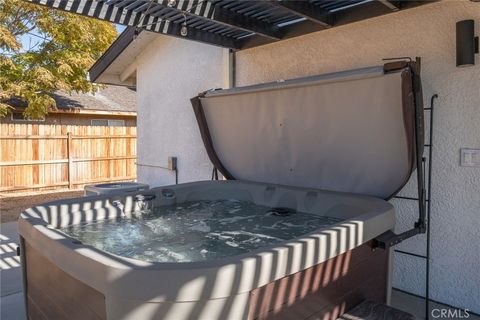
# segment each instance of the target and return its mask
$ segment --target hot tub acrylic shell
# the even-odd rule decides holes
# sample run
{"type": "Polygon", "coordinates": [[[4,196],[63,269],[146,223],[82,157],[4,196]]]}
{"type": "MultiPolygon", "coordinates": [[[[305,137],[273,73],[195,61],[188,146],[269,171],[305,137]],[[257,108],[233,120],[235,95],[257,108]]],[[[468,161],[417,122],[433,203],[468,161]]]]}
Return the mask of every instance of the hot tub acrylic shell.
{"type": "Polygon", "coordinates": [[[137,192],[147,190],[149,189],[149,185],[140,183],[132,182],[120,182],[116,183],[107,183],[92,185],[88,185],[84,187],[86,197],[87,196],[92,195],[109,194],[119,192],[137,192]]]}
{"type": "MultiPolygon", "coordinates": [[[[370,240],[394,227],[394,209],[388,202],[376,198],[351,194],[237,181],[206,181],[151,189],[143,194],[155,194],[155,206],[168,205],[198,200],[237,199],[271,207],[288,207],[300,211],[341,218],[341,222],[291,240],[236,256],[206,261],[178,263],[153,263],[117,256],[80,243],[61,232],[58,228],[83,222],[116,217],[122,214],[130,215],[139,207],[134,194],[122,193],[57,201],[28,209],[21,214],[19,225],[27,309],[30,319],[42,318],[37,314],[54,314],[69,313],[69,318],[86,318],[82,312],[87,312],[99,319],[234,319],[267,318],[295,312],[291,307],[298,299],[298,305],[304,300],[311,306],[317,304],[315,299],[332,298],[325,283],[325,275],[330,267],[330,282],[340,281],[335,290],[349,293],[349,299],[358,300],[368,298],[369,292],[362,284],[363,278],[380,276],[370,282],[381,287],[380,301],[388,298],[389,252],[372,253],[368,246],[370,240]],[[360,255],[366,271],[382,265],[378,275],[367,274],[341,282],[341,277],[347,277],[349,270],[360,269],[350,263],[360,255]],[[317,288],[309,293],[289,295],[293,290],[290,284],[301,278],[305,282],[305,277],[310,277],[308,286],[317,288]],[[49,268],[65,281],[59,283],[34,275],[41,268],[49,268]],[[50,305],[40,300],[50,295],[58,295],[58,299],[68,299],[50,305]],[[317,286],[312,272],[323,272],[317,286]],[[65,306],[66,301],[75,301],[78,306],[65,306]],[[88,299],[100,300],[89,304],[88,299]],[[282,313],[283,306],[291,309],[282,313]],[[378,257],[366,258],[372,254],[378,257]],[[82,307],[82,295],[85,302],[82,307]],[[316,298],[311,295],[315,291],[316,298]]],[[[343,301],[343,309],[349,307],[343,301]]],[[[312,314],[323,311],[311,310],[312,314]]]]}

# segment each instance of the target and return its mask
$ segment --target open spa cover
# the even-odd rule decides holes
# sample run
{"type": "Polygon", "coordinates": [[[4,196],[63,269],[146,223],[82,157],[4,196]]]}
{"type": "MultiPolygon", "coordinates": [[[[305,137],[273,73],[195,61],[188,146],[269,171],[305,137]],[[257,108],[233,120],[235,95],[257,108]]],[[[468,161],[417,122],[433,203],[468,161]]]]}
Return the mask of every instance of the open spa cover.
{"type": "Polygon", "coordinates": [[[208,154],[215,167],[228,179],[233,179],[369,195],[387,199],[399,191],[407,181],[415,167],[415,122],[418,127],[418,136],[423,146],[423,105],[418,62],[398,61],[380,66],[231,89],[210,91],[201,94],[191,100],[208,154]]]}

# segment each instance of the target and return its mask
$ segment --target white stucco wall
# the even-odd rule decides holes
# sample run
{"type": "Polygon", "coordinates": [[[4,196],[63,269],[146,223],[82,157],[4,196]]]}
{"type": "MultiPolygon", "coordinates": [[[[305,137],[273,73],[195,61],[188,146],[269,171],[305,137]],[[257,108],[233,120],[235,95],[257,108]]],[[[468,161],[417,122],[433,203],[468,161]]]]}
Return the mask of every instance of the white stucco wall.
{"type": "MultiPolygon", "coordinates": [[[[476,19],[477,34],[480,34],[480,4],[467,1],[447,1],[423,6],[418,8],[332,29],[270,45],[242,51],[237,54],[237,86],[291,78],[366,66],[382,64],[381,58],[408,56],[422,56],[422,71],[425,102],[429,103],[429,98],[434,92],[441,96],[437,102],[434,124],[435,146],[433,164],[431,251],[431,298],[436,300],[480,313],[480,168],[459,167],[460,147],[480,148],[480,59],[475,67],[455,68],[455,22],[464,19],[476,19]]],[[[396,254],[395,259],[394,286],[420,295],[424,294],[424,260],[396,254]]],[[[411,227],[416,218],[415,204],[397,200],[393,203],[398,207],[398,232],[411,227]]],[[[425,236],[419,236],[400,245],[399,249],[421,254],[425,254],[425,236]]],[[[414,183],[410,183],[402,192],[403,195],[414,195],[414,183]]]]}
{"type": "Polygon", "coordinates": [[[138,180],[153,186],[175,184],[174,172],[156,167],[167,166],[167,160],[170,155],[178,157],[179,183],[210,179],[213,166],[210,162],[204,147],[190,102],[190,98],[207,89],[222,87],[224,75],[223,70],[223,49],[190,41],[163,36],[159,36],[137,59],[137,88],[138,112],[137,116],[138,136],[138,180]]]}
{"type": "MultiPolygon", "coordinates": [[[[422,56],[424,96],[427,104],[432,93],[439,93],[434,126],[435,144],[433,174],[431,260],[431,297],[435,300],[480,313],[480,168],[459,167],[459,149],[463,147],[480,148],[480,59],[475,67],[455,68],[455,21],[474,18],[480,34],[480,4],[467,1],[446,1],[353,24],[237,53],[237,86],[381,64],[384,57],[422,56]]],[[[222,49],[167,37],[159,37],[138,59],[137,79],[138,101],[138,163],[152,165],[167,165],[167,156],[177,156],[179,160],[180,182],[209,179],[212,167],[205,152],[188,98],[205,89],[222,86],[222,49]]],[[[394,286],[420,295],[424,293],[424,264],[422,260],[396,254],[395,259],[394,286]]],[[[162,169],[138,166],[138,180],[154,186],[174,183],[174,174],[162,169]]],[[[395,201],[398,211],[398,231],[408,229],[416,219],[415,203],[395,201]]],[[[400,245],[400,249],[421,254],[425,254],[425,236],[419,236],[400,245]]],[[[401,194],[414,195],[414,183],[410,183],[401,194]]]]}

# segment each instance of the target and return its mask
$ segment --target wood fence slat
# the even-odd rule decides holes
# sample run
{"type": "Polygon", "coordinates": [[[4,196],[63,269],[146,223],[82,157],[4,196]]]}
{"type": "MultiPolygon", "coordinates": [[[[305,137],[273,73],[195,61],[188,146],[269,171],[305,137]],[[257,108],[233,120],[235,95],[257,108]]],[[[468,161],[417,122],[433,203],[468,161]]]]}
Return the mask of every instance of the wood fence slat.
{"type": "Polygon", "coordinates": [[[31,124],[0,124],[0,192],[12,192],[22,190],[31,190],[63,188],[67,186],[71,188],[80,187],[85,184],[113,181],[130,181],[136,179],[136,127],[115,127],[31,124]]]}
{"type": "Polygon", "coordinates": [[[111,156],[109,157],[104,157],[84,158],[77,158],[72,160],[72,162],[76,163],[77,162],[86,162],[105,161],[122,160],[131,159],[135,159],[138,157],[134,156],[111,156]]]}
{"type": "MultiPolygon", "coordinates": [[[[46,140],[59,140],[66,139],[68,135],[46,135],[24,134],[17,134],[15,135],[0,135],[0,140],[27,140],[31,139],[46,140]]],[[[72,139],[135,139],[138,137],[135,135],[109,135],[111,134],[103,136],[99,135],[91,135],[93,136],[85,135],[72,135],[72,139]]]]}
{"type": "Polygon", "coordinates": [[[70,132],[68,132],[67,135],[67,147],[68,167],[68,178],[69,188],[72,189],[73,187],[73,181],[72,177],[73,171],[73,163],[72,150],[73,146],[72,141],[72,137],[70,132]]]}
{"type": "Polygon", "coordinates": [[[2,167],[21,166],[37,165],[42,164],[50,164],[67,163],[69,159],[58,159],[54,160],[34,160],[20,161],[0,162],[0,166],[2,167]]]}

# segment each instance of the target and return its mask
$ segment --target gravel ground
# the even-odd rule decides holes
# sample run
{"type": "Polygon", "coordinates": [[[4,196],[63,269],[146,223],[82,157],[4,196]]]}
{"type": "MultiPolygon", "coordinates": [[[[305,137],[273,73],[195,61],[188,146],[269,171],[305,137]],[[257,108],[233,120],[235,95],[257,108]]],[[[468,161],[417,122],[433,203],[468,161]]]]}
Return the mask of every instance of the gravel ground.
{"type": "Polygon", "coordinates": [[[16,221],[22,211],[33,206],[47,202],[62,199],[83,196],[83,190],[79,190],[75,191],[40,192],[19,194],[4,194],[0,195],[0,222],[3,223],[14,221],[16,221]]]}

